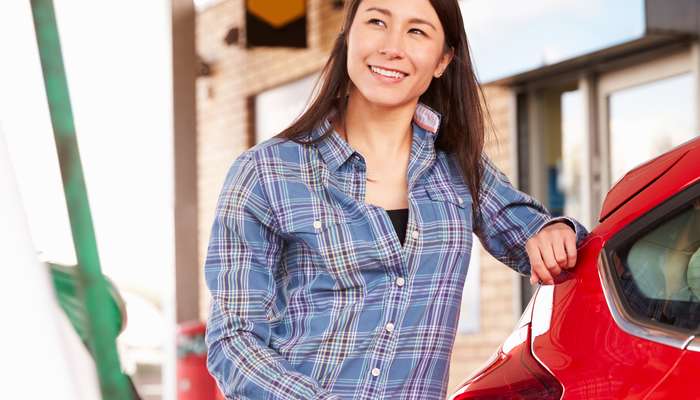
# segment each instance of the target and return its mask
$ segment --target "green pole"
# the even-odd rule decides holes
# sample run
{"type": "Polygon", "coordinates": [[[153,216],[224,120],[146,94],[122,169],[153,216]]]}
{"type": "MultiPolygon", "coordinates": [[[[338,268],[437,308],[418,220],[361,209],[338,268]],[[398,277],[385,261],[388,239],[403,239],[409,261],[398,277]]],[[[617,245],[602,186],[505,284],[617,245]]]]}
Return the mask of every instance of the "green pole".
{"type": "Polygon", "coordinates": [[[75,131],[74,122],[53,4],[53,0],[30,0],[44,81],[55,139],[69,217],[78,264],[78,277],[87,314],[85,330],[87,334],[89,345],[96,364],[103,400],[117,400],[132,399],[129,383],[122,372],[116,348],[116,326],[113,322],[119,317],[111,305],[108,291],[101,271],[93,225],[75,131]]]}

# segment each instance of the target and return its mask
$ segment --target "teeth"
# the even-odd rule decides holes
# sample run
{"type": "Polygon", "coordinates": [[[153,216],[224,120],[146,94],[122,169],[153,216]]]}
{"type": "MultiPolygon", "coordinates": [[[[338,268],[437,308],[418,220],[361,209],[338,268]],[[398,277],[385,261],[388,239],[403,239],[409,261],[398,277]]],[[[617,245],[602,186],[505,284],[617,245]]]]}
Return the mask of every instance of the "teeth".
{"type": "Polygon", "coordinates": [[[371,66],[370,69],[374,72],[387,77],[396,78],[402,78],[406,75],[404,74],[399,72],[382,69],[377,67],[371,66]]]}

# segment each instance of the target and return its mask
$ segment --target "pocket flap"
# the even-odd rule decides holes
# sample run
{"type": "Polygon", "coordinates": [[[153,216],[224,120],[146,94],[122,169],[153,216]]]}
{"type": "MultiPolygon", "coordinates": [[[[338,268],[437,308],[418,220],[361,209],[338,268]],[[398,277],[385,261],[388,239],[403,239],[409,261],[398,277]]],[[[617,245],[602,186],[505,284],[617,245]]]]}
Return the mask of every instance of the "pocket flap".
{"type": "Polygon", "coordinates": [[[426,190],[430,199],[434,201],[443,201],[452,203],[461,208],[466,208],[471,202],[471,198],[469,194],[460,195],[456,193],[455,189],[446,185],[431,184],[426,186],[426,190]]]}
{"type": "Polygon", "coordinates": [[[330,210],[326,209],[313,211],[304,209],[300,209],[290,212],[288,217],[284,221],[285,230],[290,233],[314,233],[321,232],[335,225],[347,223],[347,218],[338,210],[330,210]]]}

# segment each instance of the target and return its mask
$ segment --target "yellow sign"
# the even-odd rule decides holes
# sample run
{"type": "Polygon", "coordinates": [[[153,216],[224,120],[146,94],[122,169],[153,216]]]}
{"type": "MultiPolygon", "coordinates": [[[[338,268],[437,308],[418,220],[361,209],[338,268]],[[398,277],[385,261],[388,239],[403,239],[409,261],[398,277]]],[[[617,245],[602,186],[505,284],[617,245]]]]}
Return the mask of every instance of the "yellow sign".
{"type": "Polygon", "coordinates": [[[305,0],[247,0],[247,11],[276,28],[279,28],[300,17],[305,13],[305,0]]]}

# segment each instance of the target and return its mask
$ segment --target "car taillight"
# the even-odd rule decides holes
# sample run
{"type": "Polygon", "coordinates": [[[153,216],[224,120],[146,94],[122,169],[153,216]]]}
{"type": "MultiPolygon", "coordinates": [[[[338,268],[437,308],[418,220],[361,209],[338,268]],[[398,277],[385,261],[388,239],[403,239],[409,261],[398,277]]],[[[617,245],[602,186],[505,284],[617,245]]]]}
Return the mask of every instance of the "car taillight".
{"type": "Polygon", "coordinates": [[[455,393],[451,396],[449,400],[457,400],[478,399],[482,400],[513,399],[560,399],[563,392],[561,384],[544,368],[533,357],[530,351],[530,325],[528,324],[515,330],[498,351],[496,355],[487,367],[470,379],[455,393]]]}

